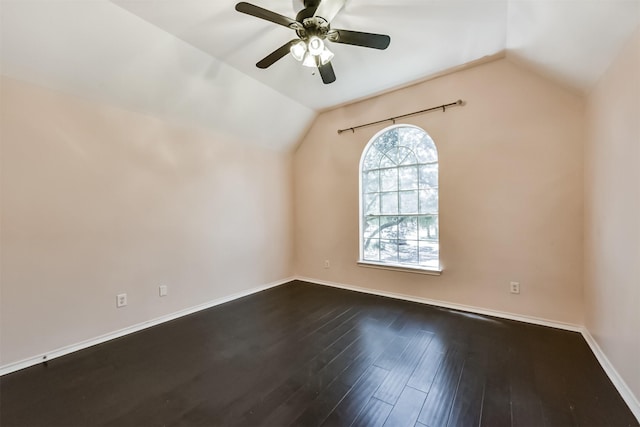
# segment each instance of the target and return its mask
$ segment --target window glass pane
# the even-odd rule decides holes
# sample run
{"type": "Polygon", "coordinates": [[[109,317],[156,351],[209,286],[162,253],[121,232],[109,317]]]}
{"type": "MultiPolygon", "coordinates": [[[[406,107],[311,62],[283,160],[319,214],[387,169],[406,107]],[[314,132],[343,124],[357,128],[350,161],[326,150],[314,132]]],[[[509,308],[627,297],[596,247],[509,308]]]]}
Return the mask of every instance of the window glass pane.
{"type": "Polygon", "coordinates": [[[420,129],[412,127],[401,127],[398,131],[398,138],[402,145],[407,147],[412,150],[421,142],[424,132],[420,129]]]}
{"type": "Polygon", "coordinates": [[[420,163],[413,152],[412,152],[404,158],[405,159],[400,162],[400,165],[415,165],[420,163]]]}
{"type": "Polygon", "coordinates": [[[399,179],[398,181],[400,190],[412,190],[418,188],[418,166],[408,166],[404,167],[398,167],[398,175],[399,179]]]}
{"type": "Polygon", "coordinates": [[[401,219],[398,224],[398,238],[406,240],[418,240],[418,217],[400,217],[401,219]]]}
{"type": "Polygon", "coordinates": [[[434,215],[427,216],[423,216],[418,219],[418,235],[420,240],[437,240],[439,236],[438,223],[438,217],[434,215]]]}
{"type": "Polygon", "coordinates": [[[364,259],[366,260],[379,261],[380,257],[380,239],[365,239],[363,243],[364,253],[364,259]]]}
{"type": "Polygon", "coordinates": [[[380,152],[385,152],[392,148],[397,146],[398,139],[398,135],[397,128],[395,128],[390,130],[379,135],[376,139],[373,144],[380,152]]]}
{"type": "Polygon", "coordinates": [[[436,268],[439,267],[439,246],[437,242],[419,242],[419,263],[424,266],[436,268]]]}
{"type": "Polygon", "coordinates": [[[412,150],[406,147],[402,146],[398,148],[398,154],[397,165],[412,165],[417,163],[416,158],[412,150]]]}
{"type": "Polygon", "coordinates": [[[380,171],[381,191],[398,191],[398,172],[395,168],[393,169],[387,169],[380,171]]]}
{"type": "Polygon", "coordinates": [[[400,240],[398,243],[398,254],[399,262],[403,263],[407,263],[418,264],[419,260],[418,253],[418,242],[414,241],[404,241],[400,240]]]}
{"type": "Polygon", "coordinates": [[[398,214],[398,192],[392,192],[390,193],[381,193],[381,214],[398,214]]]}
{"type": "Polygon", "coordinates": [[[363,165],[363,171],[365,171],[373,169],[377,169],[381,159],[382,153],[373,146],[371,146],[368,150],[364,158],[363,165]]]}
{"type": "Polygon", "coordinates": [[[426,165],[420,166],[420,188],[431,187],[438,187],[438,164],[433,164],[431,165],[426,165]]]}
{"type": "Polygon", "coordinates": [[[363,191],[366,193],[379,192],[379,171],[370,171],[363,174],[364,181],[363,182],[363,191]]]}
{"type": "Polygon", "coordinates": [[[365,219],[365,225],[363,233],[365,238],[374,237],[380,237],[378,236],[379,228],[379,217],[370,217],[365,219]]]}
{"type": "Polygon", "coordinates": [[[421,214],[437,214],[438,208],[438,194],[437,189],[426,189],[424,190],[420,190],[419,199],[419,209],[421,214]]]}
{"type": "Polygon", "coordinates": [[[399,213],[404,214],[414,214],[418,213],[418,191],[414,190],[415,191],[403,191],[399,193],[400,203],[400,209],[399,213]]]}
{"type": "Polygon", "coordinates": [[[416,155],[420,163],[429,163],[437,161],[437,152],[434,144],[432,140],[427,136],[422,139],[423,143],[416,145],[415,150],[416,155]]]}
{"type": "Polygon", "coordinates": [[[380,228],[379,233],[381,238],[389,240],[394,240],[398,238],[398,218],[394,216],[387,217],[380,217],[380,228]]]}
{"type": "Polygon", "coordinates": [[[397,241],[393,240],[380,240],[380,261],[384,262],[388,262],[397,263],[398,261],[398,248],[397,241]]]}
{"type": "Polygon", "coordinates": [[[368,194],[364,195],[364,204],[363,211],[364,215],[377,215],[380,213],[379,200],[379,195],[377,192],[372,194],[368,194]]]}
{"type": "Polygon", "coordinates": [[[396,148],[393,148],[384,153],[384,154],[380,161],[379,166],[380,168],[384,168],[393,167],[397,166],[397,159],[398,155],[397,150],[396,148]]]}

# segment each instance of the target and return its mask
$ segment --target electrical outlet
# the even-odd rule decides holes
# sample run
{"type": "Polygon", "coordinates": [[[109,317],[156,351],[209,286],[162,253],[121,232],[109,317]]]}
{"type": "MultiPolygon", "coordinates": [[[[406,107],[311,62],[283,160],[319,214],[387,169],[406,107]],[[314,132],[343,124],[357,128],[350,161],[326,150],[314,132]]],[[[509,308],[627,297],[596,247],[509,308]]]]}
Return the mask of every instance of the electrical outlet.
{"type": "Polygon", "coordinates": [[[330,268],[330,260],[325,260],[324,263],[324,268],[326,269],[330,268]]]}
{"type": "Polygon", "coordinates": [[[166,285],[160,285],[159,288],[159,296],[162,297],[168,295],[168,286],[166,285]]]}
{"type": "Polygon", "coordinates": [[[510,292],[514,294],[519,294],[520,292],[520,283],[518,282],[512,282],[514,281],[510,282],[510,292]]]}
{"type": "Polygon", "coordinates": [[[116,305],[118,309],[127,305],[127,294],[125,293],[121,294],[118,294],[116,300],[116,305]]]}

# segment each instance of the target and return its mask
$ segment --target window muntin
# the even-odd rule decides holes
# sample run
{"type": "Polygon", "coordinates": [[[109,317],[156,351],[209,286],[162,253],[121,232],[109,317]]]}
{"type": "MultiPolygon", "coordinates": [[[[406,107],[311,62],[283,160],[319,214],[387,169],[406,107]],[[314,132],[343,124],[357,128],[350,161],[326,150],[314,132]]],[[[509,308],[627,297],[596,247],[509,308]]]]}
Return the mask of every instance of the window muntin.
{"type": "Polygon", "coordinates": [[[423,130],[415,126],[397,125],[383,130],[372,139],[364,150],[360,167],[360,204],[361,208],[360,231],[360,259],[364,262],[380,263],[385,265],[439,270],[438,193],[438,158],[436,146],[430,136],[423,130]]]}

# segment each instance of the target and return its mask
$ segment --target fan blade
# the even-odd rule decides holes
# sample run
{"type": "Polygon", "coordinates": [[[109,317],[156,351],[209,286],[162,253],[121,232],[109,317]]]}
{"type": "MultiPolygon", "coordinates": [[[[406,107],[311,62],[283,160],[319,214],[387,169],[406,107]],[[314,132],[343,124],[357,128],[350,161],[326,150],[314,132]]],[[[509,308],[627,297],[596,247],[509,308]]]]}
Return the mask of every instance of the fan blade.
{"type": "Polygon", "coordinates": [[[387,35],[368,33],[346,30],[331,30],[328,36],[329,40],[333,42],[347,44],[384,50],[390,45],[390,37],[387,35]]]}
{"type": "Polygon", "coordinates": [[[272,65],[277,61],[287,55],[290,51],[291,46],[299,41],[299,39],[295,39],[288,42],[258,62],[256,65],[258,68],[265,69],[272,65]]]}
{"type": "Polygon", "coordinates": [[[331,22],[333,19],[346,3],[346,0],[320,0],[320,3],[315,12],[313,16],[318,16],[323,18],[329,22],[331,22]]]}
{"type": "Polygon", "coordinates": [[[336,78],[331,62],[327,62],[326,64],[317,66],[320,73],[322,80],[324,84],[328,84],[333,83],[336,79],[336,78]]]}
{"type": "Polygon", "coordinates": [[[281,25],[289,28],[299,25],[295,20],[249,3],[244,2],[240,2],[234,7],[237,11],[281,25]]]}

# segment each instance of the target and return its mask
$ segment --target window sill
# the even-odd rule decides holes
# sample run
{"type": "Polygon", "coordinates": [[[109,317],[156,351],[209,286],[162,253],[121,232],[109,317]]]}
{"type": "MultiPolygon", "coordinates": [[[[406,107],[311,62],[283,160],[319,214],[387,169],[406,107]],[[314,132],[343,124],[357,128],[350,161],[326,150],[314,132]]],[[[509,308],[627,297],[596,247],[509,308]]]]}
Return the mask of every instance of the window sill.
{"type": "Polygon", "coordinates": [[[406,265],[397,264],[375,263],[377,262],[359,260],[357,264],[362,267],[383,269],[385,270],[398,271],[421,274],[440,276],[442,273],[442,268],[432,268],[412,266],[406,265]]]}

